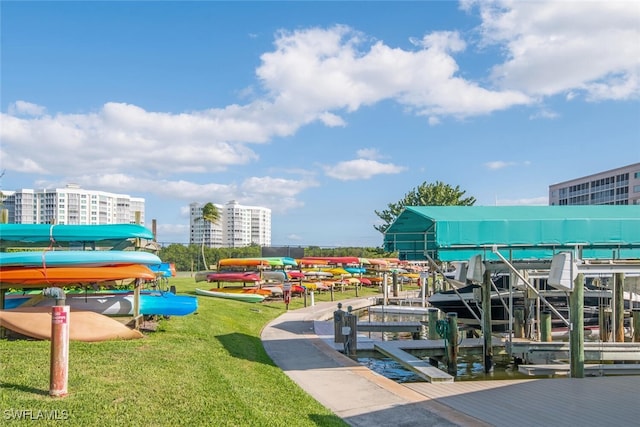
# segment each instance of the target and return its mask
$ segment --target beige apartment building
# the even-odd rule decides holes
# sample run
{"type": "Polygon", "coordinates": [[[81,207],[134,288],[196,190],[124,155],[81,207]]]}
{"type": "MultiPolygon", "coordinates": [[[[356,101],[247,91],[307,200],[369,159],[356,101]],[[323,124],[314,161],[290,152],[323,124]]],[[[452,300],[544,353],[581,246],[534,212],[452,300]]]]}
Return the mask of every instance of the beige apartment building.
{"type": "Polygon", "coordinates": [[[640,162],[630,165],[605,171],[555,184],[549,186],[549,205],[640,205],[640,162]]]}

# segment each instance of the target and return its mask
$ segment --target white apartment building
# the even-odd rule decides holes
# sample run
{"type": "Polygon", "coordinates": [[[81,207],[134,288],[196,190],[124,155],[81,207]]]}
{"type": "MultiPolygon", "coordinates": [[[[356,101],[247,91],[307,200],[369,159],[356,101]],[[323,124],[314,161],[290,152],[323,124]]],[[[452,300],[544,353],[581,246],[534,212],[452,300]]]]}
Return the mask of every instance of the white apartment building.
{"type": "Polygon", "coordinates": [[[37,224],[47,223],[68,224],[106,224],[139,223],[144,225],[145,215],[145,199],[128,195],[81,189],[78,185],[70,184],[63,188],[33,190],[31,189],[22,189],[14,191],[4,191],[3,208],[8,210],[8,223],[37,224]]]}
{"type": "Polygon", "coordinates": [[[564,182],[555,184],[549,186],[549,205],[640,205],[640,162],[630,165],[590,175],[564,182]]]}
{"type": "Polygon", "coordinates": [[[239,205],[236,201],[231,201],[224,205],[215,204],[220,214],[220,220],[214,224],[202,220],[202,209],[205,204],[195,203],[190,203],[190,244],[200,244],[204,241],[205,246],[212,247],[243,247],[255,244],[262,246],[271,246],[271,210],[263,207],[239,205]]]}

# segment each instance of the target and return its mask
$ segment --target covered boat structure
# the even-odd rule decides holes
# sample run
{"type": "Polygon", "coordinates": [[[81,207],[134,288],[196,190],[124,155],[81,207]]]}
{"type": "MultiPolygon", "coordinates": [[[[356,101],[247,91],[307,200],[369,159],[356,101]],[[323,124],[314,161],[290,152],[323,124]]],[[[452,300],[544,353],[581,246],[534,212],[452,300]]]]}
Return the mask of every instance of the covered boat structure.
{"type": "MultiPolygon", "coordinates": [[[[487,313],[480,321],[485,331],[491,328],[491,310],[484,300],[491,300],[491,279],[487,280],[486,272],[502,270],[523,281],[527,288],[536,291],[525,276],[528,271],[545,271],[549,274],[554,256],[562,253],[569,254],[577,273],[583,274],[640,275],[640,206],[618,205],[585,205],[577,206],[407,206],[385,232],[384,241],[385,250],[398,252],[400,260],[430,260],[434,262],[468,262],[470,272],[465,276],[482,285],[482,313],[487,313]]],[[[582,315],[570,321],[572,333],[583,333],[584,319],[582,315]]],[[[570,286],[568,294],[582,296],[584,289],[580,283],[579,293],[570,286]]],[[[585,338],[579,335],[571,341],[579,342],[585,338]]],[[[579,350],[575,356],[579,361],[579,350]]]]}

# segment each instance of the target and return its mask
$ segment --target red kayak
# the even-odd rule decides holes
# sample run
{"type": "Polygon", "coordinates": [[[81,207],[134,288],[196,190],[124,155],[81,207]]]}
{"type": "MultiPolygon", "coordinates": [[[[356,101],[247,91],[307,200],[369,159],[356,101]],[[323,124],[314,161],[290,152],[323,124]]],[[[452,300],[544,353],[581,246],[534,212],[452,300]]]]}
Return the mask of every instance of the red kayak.
{"type": "Polygon", "coordinates": [[[257,282],[261,280],[259,274],[251,272],[218,272],[214,273],[209,273],[207,276],[207,282],[242,282],[246,283],[257,282]]]}

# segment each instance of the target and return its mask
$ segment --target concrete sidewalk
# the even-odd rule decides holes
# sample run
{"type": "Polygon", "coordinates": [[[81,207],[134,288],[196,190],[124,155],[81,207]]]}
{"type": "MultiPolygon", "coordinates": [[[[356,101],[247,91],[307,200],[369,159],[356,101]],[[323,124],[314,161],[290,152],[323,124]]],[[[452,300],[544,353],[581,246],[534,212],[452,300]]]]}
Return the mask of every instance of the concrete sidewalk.
{"type": "MultiPolygon", "coordinates": [[[[574,379],[569,378],[483,381],[471,381],[448,384],[417,383],[401,385],[370,370],[335,350],[331,344],[317,335],[314,329],[314,320],[332,320],[337,301],[288,312],[268,324],[262,332],[263,345],[272,360],[293,380],[310,395],[350,425],[367,427],[382,426],[529,426],[600,426],[604,425],[631,426],[637,425],[640,405],[640,376],[605,377],[574,379]]],[[[367,299],[342,300],[344,308],[350,305],[355,309],[371,305],[367,299]]]]}
{"type": "MultiPolygon", "coordinates": [[[[302,388],[318,401],[352,426],[423,426],[477,426],[488,425],[479,420],[453,410],[372,371],[340,353],[315,334],[313,321],[331,319],[337,303],[320,303],[315,306],[288,312],[273,321],[264,328],[262,335],[264,348],[275,363],[302,388]]],[[[350,305],[355,309],[371,304],[364,299],[342,301],[344,309],[350,305]]]]}

